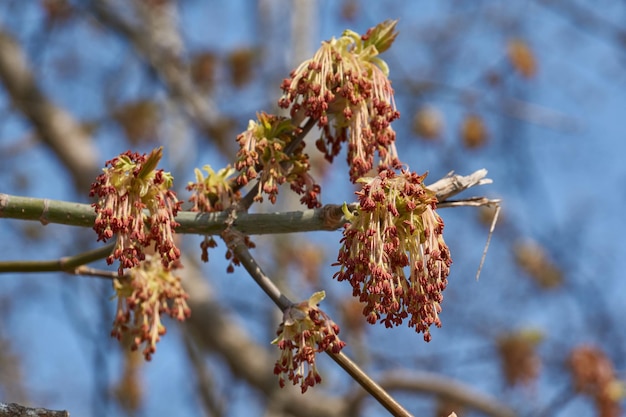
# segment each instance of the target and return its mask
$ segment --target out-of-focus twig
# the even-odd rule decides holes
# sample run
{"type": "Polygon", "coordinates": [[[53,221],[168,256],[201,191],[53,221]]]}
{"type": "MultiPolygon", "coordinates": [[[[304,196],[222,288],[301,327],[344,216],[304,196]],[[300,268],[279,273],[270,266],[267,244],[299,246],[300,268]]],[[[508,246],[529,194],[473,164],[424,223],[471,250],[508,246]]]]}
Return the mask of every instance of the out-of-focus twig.
{"type": "Polygon", "coordinates": [[[221,129],[220,116],[216,107],[212,101],[194,87],[188,70],[181,59],[181,51],[172,45],[176,43],[177,33],[172,22],[168,22],[166,13],[160,13],[159,8],[166,5],[136,5],[137,18],[141,20],[140,24],[132,24],[114,10],[115,8],[110,0],[96,0],[89,10],[103,26],[116,32],[128,40],[160,78],[172,97],[201,129],[211,135],[218,135],[221,129]]]}
{"type": "Polygon", "coordinates": [[[303,417],[342,417],[346,415],[345,399],[326,394],[316,390],[311,390],[302,396],[299,388],[286,387],[281,390],[272,369],[276,358],[270,353],[269,349],[256,343],[245,330],[232,319],[227,311],[214,294],[210,284],[193,260],[187,259],[183,261],[185,268],[179,271],[189,296],[188,303],[193,313],[183,327],[193,334],[193,338],[199,348],[205,353],[216,353],[220,355],[221,362],[228,367],[234,377],[244,380],[271,401],[275,409],[279,409],[287,414],[303,417]]]}
{"type": "Polygon", "coordinates": [[[4,86],[13,104],[33,125],[42,141],[54,152],[64,165],[70,171],[78,189],[87,191],[93,178],[98,174],[99,158],[98,152],[86,130],[67,112],[50,101],[38,85],[25,55],[15,40],[0,26],[0,81],[4,86]]]}

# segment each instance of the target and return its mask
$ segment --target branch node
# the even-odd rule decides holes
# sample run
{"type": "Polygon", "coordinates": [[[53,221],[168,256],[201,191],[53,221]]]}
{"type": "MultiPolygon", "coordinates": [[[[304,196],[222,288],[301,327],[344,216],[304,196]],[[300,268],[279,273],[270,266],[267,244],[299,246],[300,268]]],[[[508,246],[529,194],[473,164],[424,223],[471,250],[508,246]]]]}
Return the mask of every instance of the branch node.
{"type": "Polygon", "coordinates": [[[344,215],[342,210],[342,206],[333,204],[326,204],[322,209],[323,228],[326,230],[335,230],[339,228],[343,225],[343,221],[344,215]]]}
{"type": "Polygon", "coordinates": [[[43,202],[43,209],[39,218],[40,223],[45,226],[49,224],[50,222],[48,218],[48,214],[50,201],[49,199],[44,199],[43,202]]]}

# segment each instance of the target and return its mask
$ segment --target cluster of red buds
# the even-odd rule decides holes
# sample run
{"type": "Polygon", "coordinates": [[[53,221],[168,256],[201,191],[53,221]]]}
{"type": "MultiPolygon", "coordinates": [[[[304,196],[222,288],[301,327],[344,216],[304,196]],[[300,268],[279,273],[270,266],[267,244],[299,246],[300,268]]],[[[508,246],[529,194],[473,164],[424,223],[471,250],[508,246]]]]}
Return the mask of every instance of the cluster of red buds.
{"type": "MultiPolygon", "coordinates": [[[[216,172],[207,164],[203,168],[207,174],[206,178],[199,169],[195,169],[196,182],[189,182],[186,188],[194,193],[190,199],[193,204],[191,211],[207,213],[222,211],[232,208],[241,199],[241,195],[239,191],[235,186],[236,179],[231,177],[236,171],[230,165],[216,172]]],[[[216,247],[217,243],[212,236],[205,236],[200,245],[202,251],[201,258],[205,263],[209,261],[208,249],[216,247]]],[[[230,261],[226,271],[232,274],[235,265],[241,264],[230,247],[226,253],[226,259],[230,261]]],[[[247,247],[251,248],[256,247],[247,235],[243,238],[247,247]]]]}
{"type": "Polygon", "coordinates": [[[598,347],[589,345],[579,345],[572,351],[568,359],[568,364],[570,369],[575,390],[592,398],[596,408],[598,417],[618,417],[623,415],[622,403],[626,395],[626,385],[617,378],[614,365],[610,358],[598,347]]]}
{"type": "Polygon", "coordinates": [[[339,327],[318,307],[318,303],[325,298],[325,293],[321,291],[314,294],[306,301],[291,306],[284,311],[283,320],[278,329],[276,338],[272,343],[276,344],[282,352],[274,367],[274,373],[279,376],[279,385],[284,388],[286,378],[295,385],[300,384],[302,393],[322,380],[316,368],[315,359],[316,354],[329,350],[334,353],[339,353],[346,344],[338,338],[339,327]]]}
{"type": "Polygon", "coordinates": [[[344,205],[346,217],[350,220],[344,227],[342,242],[337,264],[342,268],[334,276],[340,281],[347,281],[353,286],[353,295],[365,304],[363,312],[370,323],[382,322],[388,327],[400,325],[407,317],[409,326],[424,334],[425,341],[431,340],[429,328],[434,324],[438,327],[442,324],[438,317],[451,261],[449,250],[443,239],[443,220],[435,213],[436,197],[422,184],[425,177],[403,170],[399,175],[391,170],[381,170],[377,176],[363,178],[358,181],[364,184],[362,190],[357,192],[359,206],[351,213],[344,205]]]}
{"type": "MultiPolygon", "coordinates": [[[[234,188],[233,178],[231,178],[235,171],[230,165],[216,172],[208,165],[204,165],[203,170],[207,173],[206,178],[200,169],[195,169],[196,182],[189,182],[186,188],[194,193],[189,200],[194,204],[191,211],[207,213],[214,212],[223,211],[231,207],[240,200],[241,196],[239,191],[234,188]]],[[[209,261],[208,249],[216,247],[217,243],[212,236],[205,236],[200,245],[202,253],[201,258],[204,263],[209,261]]],[[[229,265],[229,272],[233,266],[229,265]]]]}
{"type": "Polygon", "coordinates": [[[186,189],[193,192],[192,196],[189,200],[193,205],[191,211],[206,212],[204,213],[223,211],[230,207],[236,202],[240,200],[240,192],[232,188],[232,175],[236,172],[230,165],[216,172],[209,165],[205,165],[203,169],[207,174],[205,178],[202,171],[196,168],[194,171],[197,182],[189,182],[186,189]]]}
{"type": "Polygon", "coordinates": [[[290,108],[290,113],[295,123],[307,116],[318,121],[318,125],[324,132],[316,144],[330,162],[339,153],[343,142],[349,143],[347,157],[352,182],[367,174],[374,167],[374,156],[377,152],[380,159],[379,164],[384,167],[396,167],[400,165],[395,147],[395,133],[389,124],[400,116],[396,110],[387,64],[377,56],[390,47],[397,35],[395,21],[385,21],[362,36],[348,30],[339,38],[324,42],[313,58],[304,62],[285,79],[281,87],[284,93],[279,102],[281,108],[290,108]]]}
{"type": "Polygon", "coordinates": [[[165,267],[169,267],[180,258],[180,252],[174,242],[174,228],[179,224],[174,220],[182,203],[178,201],[174,192],[168,189],[172,186],[173,179],[171,175],[156,167],[162,156],[162,148],[157,148],[148,155],[135,153],[128,151],[106,162],[106,166],[91,187],[90,196],[96,196],[99,200],[93,204],[97,215],[94,228],[98,235],[98,240],[106,241],[116,235],[116,245],[114,251],[106,260],[111,265],[116,258],[121,262],[118,271],[121,277],[125,268],[133,268],[145,259],[144,249],[153,247],[158,252],[165,267]]]}
{"type": "Polygon", "coordinates": [[[260,175],[259,189],[254,201],[262,201],[262,193],[266,194],[271,202],[275,204],[279,186],[286,182],[291,185],[291,189],[302,196],[301,202],[310,208],[321,207],[318,199],[320,188],[309,174],[310,166],[308,155],[303,152],[305,143],[299,142],[296,146],[292,145],[299,129],[293,125],[290,119],[264,113],[259,113],[256,121],[251,120],[246,131],[236,137],[240,147],[235,168],[241,172],[237,178],[238,184],[242,186],[247,185],[249,181],[260,175]]]}
{"type": "Polygon", "coordinates": [[[118,302],[117,310],[111,335],[119,340],[126,334],[131,335],[131,349],[136,350],[144,343],[143,354],[148,361],[156,350],[156,344],[165,333],[166,329],[162,323],[160,317],[164,313],[182,322],[190,316],[191,312],[186,302],[188,296],[182,287],[180,278],[173,275],[171,268],[165,268],[159,257],[147,255],[145,260],[135,267],[127,271],[126,276],[114,279],[114,288],[118,302]]]}

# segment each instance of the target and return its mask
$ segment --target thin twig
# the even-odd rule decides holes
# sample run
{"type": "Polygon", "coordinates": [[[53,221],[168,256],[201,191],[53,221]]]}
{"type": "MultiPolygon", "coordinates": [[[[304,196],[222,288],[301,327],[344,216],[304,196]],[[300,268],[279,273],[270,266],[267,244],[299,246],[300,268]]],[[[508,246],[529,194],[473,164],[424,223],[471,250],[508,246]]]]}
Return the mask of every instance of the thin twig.
{"type": "Polygon", "coordinates": [[[204,362],[204,358],[200,355],[195,346],[191,336],[188,332],[183,332],[183,340],[190,363],[196,377],[197,392],[208,416],[215,417],[220,417],[224,415],[225,403],[225,398],[218,398],[219,394],[217,390],[214,378],[204,362]]]}
{"type": "Polygon", "coordinates": [[[259,286],[278,307],[283,311],[290,307],[293,303],[283,294],[257,263],[250,253],[243,240],[243,233],[230,229],[223,233],[222,237],[226,243],[236,256],[249,274],[259,286]]]}
{"type": "Polygon", "coordinates": [[[75,275],[88,276],[110,280],[118,279],[119,280],[124,279],[128,279],[129,275],[128,274],[120,276],[118,272],[116,271],[103,270],[89,267],[83,265],[71,271],[65,271],[71,273],[75,275]]]}
{"type": "MultiPolygon", "coordinates": [[[[516,417],[516,412],[501,402],[496,398],[489,396],[477,391],[472,387],[451,378],[430,372],[419,371],[415,371],[408,374],[404,374],[396,372],[389,373],[381,376],[380,380],[382,386],[389,390],[398,391],[404,391],[412,394],[417,393],[426,393],[450,400],[463,406],[468,407],[489,416],[496,417],[516,417]]],[[[358,408],[356,405],[363,400],[363,394],[360,392],[356,392],[351,399],[352,405],[351,409],[358,408]]]]}
{"type": "Polygon", "coordinates": [[[488,250],[490,243],[501,208],[498,202],[495,204],[496,209],[493,217],[488,236],[476,275],[476,281],[478,281],[488,250]]]}
{"type": "Polygon", "coordinates": [[[470,198],[459,200],[446,200],[442,202],[437,204],[437,208],[463,207],[471,207],[494,206],[499,204],[501,200],[497,199],[490,199],[483,197],[470,197],[470,198]]]}

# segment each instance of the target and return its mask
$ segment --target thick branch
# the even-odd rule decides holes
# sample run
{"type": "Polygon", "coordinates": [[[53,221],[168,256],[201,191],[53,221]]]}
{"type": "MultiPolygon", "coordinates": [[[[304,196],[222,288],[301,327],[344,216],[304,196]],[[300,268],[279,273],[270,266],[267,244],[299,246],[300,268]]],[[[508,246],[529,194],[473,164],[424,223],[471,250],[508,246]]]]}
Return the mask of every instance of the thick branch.
{"type": "MultiPolygon", "coordinates": [[[[346,222],[340,205],[329,204],[322,208],[280,213],[238,213],[232,227],[249,235],[302,232],[339,229],[346,222]]],[[[94,210],[90,205],[53,200],[22,197],[0,194],[0,217],[39,221],[43,224],[53,223],[83,227],[92,227],[96,217],[94,210]]],[[[192,212],[180,212],[176,218],[180,225],[175,231],[182,234],[216,235],[225,230],[228,213],[222,212],[203,214],[192,212]]],[[[489,179],[485,178],[487,171],[483,169],[467,176],[449,175],[428,187],[435,192],[439,200],[442,201],[470,187],[490,183],[489,179]]],[[[456,205],[462,205],[457,200],[456,205]]]]}

